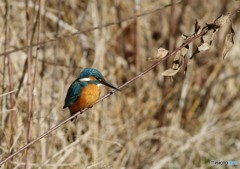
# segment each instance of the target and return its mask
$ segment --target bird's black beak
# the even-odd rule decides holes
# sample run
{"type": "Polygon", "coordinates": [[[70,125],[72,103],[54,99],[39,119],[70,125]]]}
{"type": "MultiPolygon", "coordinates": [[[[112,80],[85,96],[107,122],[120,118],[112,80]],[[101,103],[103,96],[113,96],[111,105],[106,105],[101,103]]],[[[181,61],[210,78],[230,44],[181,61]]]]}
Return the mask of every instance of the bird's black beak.
{"type": "Polygon", "coordinates": [[[121,91],[119,89],[115,87],[110,83],[103,79],[101,79],[100,83],[102,83],[104,85],[114,89],[118,91],[121,91]]]}

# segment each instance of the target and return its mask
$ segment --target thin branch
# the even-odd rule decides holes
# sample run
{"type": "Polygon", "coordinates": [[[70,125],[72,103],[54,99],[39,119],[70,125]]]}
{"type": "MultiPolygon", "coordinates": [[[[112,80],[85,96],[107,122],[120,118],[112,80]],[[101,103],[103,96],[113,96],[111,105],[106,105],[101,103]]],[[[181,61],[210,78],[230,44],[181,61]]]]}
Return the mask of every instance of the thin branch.
{"type": "Polygon", "coordinates": [[[6,93],[1,94],[0,97],[4,97],[4,96],[8,95],[17,91],[17,89],[13,89],[15,90],[12,90],[6,93]]]}
{"type": "Polygon", "coordinates": [[[33,59],[37,59],[38,63],[39,62],[43,62],[43,64],[46,64],[50,66],[55,66],[67,68],[71,68],[75,69],[78,68],[76,69],[81,69],[84,67],[79,66],[72,64],[74,65],[69,64],[71,65],[67,65],[63,63],[54,62],[52,61],[48,61],[44,59],[40,59],[40,57],[38,60],[37,58],[33,56],[33,59]]]}
{"type": "Polygon", "coordinates": [[[15,108],[12,109],[5,109],[4,111],[0,111],[1,114],[2,112],[2,114],[14,111],[18,110],[15,108]]]}
{"type": "MultiPolygon", "coordinates": [[[[10,136],[9,143],[11,147],[13,145],[13,141],[15,133],[15,113],[14,109],[15,105],[15,100],[14,95],[12,92],[10,95],[10,109],[11,109],[9,121],[10,131],[10,136]]],[[[9,17],[9,9],[8,0],[5,0],[5,19],[5,38],[4,47],[4,51],[7,51],[9,47],[9,29],[8,25],[9,17]]],[[[7,59],[8,70],[9,82],[9,91],[12,91],[13,89],[13,83],[12,70],[12,66],[11,57],[6,55],[7,59]]],[[[13,147],[11,150],[10,148],[10,153],[11,155],[14,151],[13,147]]],[[[12,158],[8,166],[12,167],[11,164],[10,164],[13,159],[12,158]]]]}
{"type": "MultiPolygon", "coordinates": [[[[4,63],[3,66],[2,75],[3,75],[1,87],[2,87],[2,93],[4,93],[6,89],[6,83],[5,81],[6,77],[5,79],[7,60],[7,54],[5,54],[6,50],[5,52],[6,49],[4,47],[3,62],[4,63]]],[[[4,24],[7,25],[6,23],[7,22],[7,18],[5,17],[7,17],[8,9],[7,0],[6,0],[5,11],[4,22],[5,22],[4,24]]],[[[6,107],[6,98],[3,98],[1,102],[2,107],[2,111],[5,111],[6,107]]],[[[3,114],[1,121],[2,121],[1,126],[4,131],[5,125],[5,117],[3,114]]],[[[0,137],[4,136],[3,135],[3,133],[0,133],[0,137]]],[[[0,140],[1,142],[1,138],[0,140]]]]}
{"type": "MultiPolygon", "coordinates": [[[[60,28],[59,24],[61,19],[61,12],[62,4],[62,0],[58,0],[58,8],[57,13],[58,19],[56,25],[55,35],[56,41],[54,47],[54,54],[53,58],[54,62],[56,62],[58,54],[59,40],[58,35],[59,37],[59,32],[60,28]]],[[[56,78],[56,74],[57,70],[55,66],[53,68],[52,76],[53,80],[52,81],[51,88],[54,89],[54,85],[55,87],[57,81],[56,78]]],[[[56,100],[55,95],[54,97],[55,90],[51,90],[51,101],[50,105],[52,108],[54,104],[54,100],[56,100]]]]}
{"type": "MultiPolygon", "coordinates": [[[[32,91],[33,87],[32,80],[32,40],[34,35],[34,31],[32,32],[32,36],[30,40],[29,34],[30,28],[29,29],[30,20],[30,16],[28,4],[29,3],[28,0],[25,0],[26,23],[26,42],[28,46],[30,46],[31,47],[27,49],[27,71],[28,75],[27,84],[28,102],[28,113],[27,130],[27,136],[26,134],[27,143],[29,143],[31,139],[32,118],[33,114],[32,109],[32,100],[33,102],[32,91]]],[[[29,150],[27,147],[25,157],[25,169],[28,169],[29,155],[29,150]]]]}
{"type": "Polygon", "coordinates": [[[65,151],[68,150],[78,144],[79,144],[80,140],[79,138],[78,140],[77,140],[70,144],[66,146],[51,156],[50,158],[43,162],[39,168],[46,167],[51,160],[52,160],[61,154],[65,151]]]}
{"type": "Polygon", "coordinates": [[[24,81],[25,75],[26,77],[27,67],[27,58],[24,63],[22,76],[21,77],[19,81],[17,92],[16,91],[15,97],[18,98],[18,96],[22,87],[24,81]]]}

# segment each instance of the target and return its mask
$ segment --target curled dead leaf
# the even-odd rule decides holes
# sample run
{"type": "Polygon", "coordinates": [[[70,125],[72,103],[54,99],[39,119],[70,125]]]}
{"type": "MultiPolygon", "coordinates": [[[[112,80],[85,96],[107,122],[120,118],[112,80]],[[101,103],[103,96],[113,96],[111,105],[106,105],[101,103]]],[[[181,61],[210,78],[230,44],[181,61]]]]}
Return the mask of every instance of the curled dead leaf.
{"type": "Polygon", "coordinates": [[[162,76],[174,76],[178,73],[182,66],[184,62],[184,58],[188,51],[188,47],[189,49],[188,45],[184,47],[179,51],[178,51],[174,57],[173,62],[172,68],[165,70],[162,74],[162,76]]]}
{"type": "Polygon", "coordinates": [[[220,27],[224,26],[227,22],[231,22],[230,19],[230,14],[226,14],[228,15],[220,15],[214,22],[215,25],[220,27]]]}
{"type": "Polygon", "coordinates": [[[157,55],[154,57],[150,57],[146,59],[149,60],[155,60],[160,59],[166,56],[169,52],[169,51],[164,48],[161,48],[161,46],[158,50],[157,55]]]}
{"type": "Polygon", "coordinates": [[[184,47],[181,49],[181,56],[185,57],[185,56],[187,53],[189,49],[189,46],[188,45],[184,47]]]}
{"type": "Polygon", "coordinates": [[[204,43],[209,43],[211,45],[212,42],[215,36],[216,30],[212,29],[214,30],[210,30],[205,34],[201,37],[201,41],[204,43]]]}
{"type": "Polygon", "coordinates": [[[177,74],[180,69],[175,69],[169,68],[171,69],[168,69],[163,72],[162,71],[162,76],[173,76],[177,74]]]}
{"type": "Polygon", "coordinates": [[[174,69],[175,70],[180,68],[183,62],[183,57],[181,55],[181,51],[178,51],[175,56],[173,62],[172,69],[174,69]]]}
{"type": "Polygon", "coordinates": [[[194,28],[195,26],[195,34],[198,34],[200,32],[200,28],[201,28],[198,22],[198,20],[196,20],[195,24],[194,28]]]}
{"type": "Polygon", "coordinates": [[[209,49],[211,45],[208,43],[204,43],[198,47],[198,51],[205,51],[209,49]]]}
{"type": "Polygon", "coordinates": [[[159,48],[157,53],[157,57],[158,59],[161,58],[165,57],[169,52],[169,51],[163,48],[159,48]]]}
{"type": "Polygon", "coordinates": [[[188,36],[183,34],[182,36],[183,40],[185,40],[189,38],[188,36]]]}
{"type": "Polygon", "coordinates": [[[225,41],[222,54],[223,60],[224,58],[229,51],[232,47],[234,43],[234,38],[233,40],[235,33],[232,27],[231,28],[231,32],[226,35],[225,40],[225,41]]]}
{"type": "Polygon", "coordinates": [[[198,51],[205,51],[209,49],[215,36],[216,31],[217,30],[213,29],[211,30],[210,30],[205,34],[201,37],[201,43],[199,47],[198,45],[198,51]]]}

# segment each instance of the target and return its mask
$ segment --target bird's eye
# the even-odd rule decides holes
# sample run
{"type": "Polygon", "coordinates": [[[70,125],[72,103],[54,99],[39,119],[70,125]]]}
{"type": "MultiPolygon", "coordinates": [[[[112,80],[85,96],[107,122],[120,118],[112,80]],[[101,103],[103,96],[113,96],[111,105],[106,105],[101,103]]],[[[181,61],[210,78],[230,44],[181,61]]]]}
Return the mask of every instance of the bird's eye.
{"type": "Polygon", "coordinates": [[[97,78],[97,80],[101,82],[103,80],[101,78],[97,78]]]}

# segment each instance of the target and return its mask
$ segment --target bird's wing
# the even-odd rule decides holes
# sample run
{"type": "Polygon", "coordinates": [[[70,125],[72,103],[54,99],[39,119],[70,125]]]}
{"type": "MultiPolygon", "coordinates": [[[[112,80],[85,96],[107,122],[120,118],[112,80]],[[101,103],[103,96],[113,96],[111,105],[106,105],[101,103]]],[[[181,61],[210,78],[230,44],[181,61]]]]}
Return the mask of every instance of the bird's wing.
{"type": "Polygon", "coordinates": [[[75,81],[69,88],[65,99],[65,103],[63,108],[65,108],[71,106],[79,97],[81,93],[81,88],[82,90],[83,85],[77,81],[75,81]]]}

